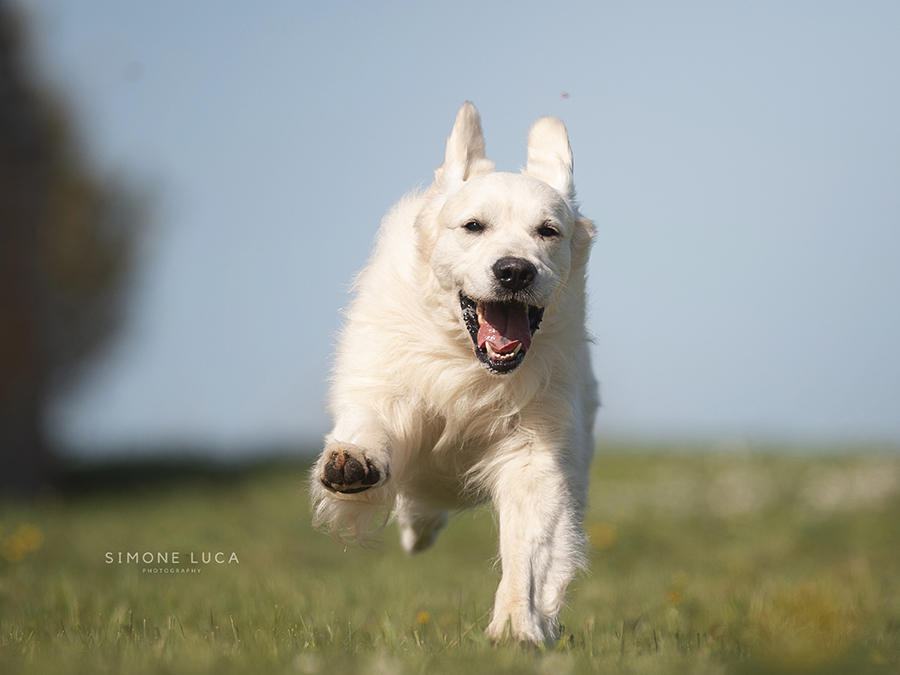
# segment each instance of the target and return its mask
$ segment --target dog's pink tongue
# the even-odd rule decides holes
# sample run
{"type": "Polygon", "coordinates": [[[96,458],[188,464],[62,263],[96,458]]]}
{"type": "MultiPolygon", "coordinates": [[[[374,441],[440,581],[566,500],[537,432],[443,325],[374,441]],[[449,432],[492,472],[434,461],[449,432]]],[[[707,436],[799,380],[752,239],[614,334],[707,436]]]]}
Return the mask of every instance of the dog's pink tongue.
{"type": "Polygon", "coordinates": [[[479,328],[477,337],[479,348],[483,348],[485,344],[489,343],[494,352],[501,354],[512,352],[520,342],[523,349],[527,351],[531,344],[531,335],[530,324],[526,307],[522,304],[484,303],[484,322],[479,328]]]}

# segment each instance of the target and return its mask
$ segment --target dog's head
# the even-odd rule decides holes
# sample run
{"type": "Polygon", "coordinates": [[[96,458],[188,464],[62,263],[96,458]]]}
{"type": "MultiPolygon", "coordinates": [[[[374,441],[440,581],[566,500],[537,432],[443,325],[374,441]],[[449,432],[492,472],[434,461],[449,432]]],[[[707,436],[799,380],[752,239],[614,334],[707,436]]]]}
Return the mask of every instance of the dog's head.
{"type": "Polygon", "coordinates": [[[556,118],[543,118],[536,122],[529,133],[527,167],[519,174],[494,172],[494,164],[486,159],[479,115],[471,102],[463,104],[448,140],[444,164],[436,170],[431,211],[416,226],[428,229],[430,267],[442,290],[458,297],[461,319],[471,336],[477,357],[493,373],[510,373],[522,363],[547,308],[558,299],[573,272],[582,276],[593,233],[593,224],[579,214],[574,198],[572,155],[565,126],[556,118]]]}

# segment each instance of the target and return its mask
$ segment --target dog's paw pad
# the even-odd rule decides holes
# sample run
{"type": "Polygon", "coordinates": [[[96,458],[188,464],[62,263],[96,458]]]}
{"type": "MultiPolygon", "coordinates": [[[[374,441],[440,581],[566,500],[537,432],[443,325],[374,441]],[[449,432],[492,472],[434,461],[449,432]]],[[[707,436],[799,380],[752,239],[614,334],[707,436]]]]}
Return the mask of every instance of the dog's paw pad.
{"type": "Polygon", "coordinates": [[[353,454],[344,447],[331,451],[322,469],[321,483],[329,490],[346,494],[358,493],[375,487],[381,480],[383,474],[364,453],[358,451],[353,454]]]}

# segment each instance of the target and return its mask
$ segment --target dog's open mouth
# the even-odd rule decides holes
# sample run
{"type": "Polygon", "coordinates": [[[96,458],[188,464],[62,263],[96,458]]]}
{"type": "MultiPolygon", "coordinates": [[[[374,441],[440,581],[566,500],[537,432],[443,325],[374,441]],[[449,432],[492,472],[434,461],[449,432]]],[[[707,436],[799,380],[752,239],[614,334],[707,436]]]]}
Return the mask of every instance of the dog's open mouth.
{"type": "Polygon", "coordinates": [[[544,312],[544,308],[531,306],[516,301],[500,302],[475,301],[460,292],[460,302],[463,318],[475,346],[475,352],[481,362],[492,372],[502,374],[511,372],[521,364],[530,345],[533,333],[538,329],[544,312]]]}

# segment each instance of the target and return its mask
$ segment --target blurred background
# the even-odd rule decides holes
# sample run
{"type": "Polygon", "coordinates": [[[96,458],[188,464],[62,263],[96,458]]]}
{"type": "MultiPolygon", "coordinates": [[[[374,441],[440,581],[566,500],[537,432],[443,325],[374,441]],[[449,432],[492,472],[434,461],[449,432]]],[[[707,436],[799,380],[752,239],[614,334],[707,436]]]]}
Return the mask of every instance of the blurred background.
{"type": "Polygon", "coordinates": [[[18,485],[40,484],[59,458],[82,460],[186,453],[221,459],[315,451],[330,422],[324,404],[331,351],[352,276],[363,266],[382,215],[405,191],[430,181],[460,103],[472,99],[482,114],[489,156],[503,171],[524,165],[527,128],[541,115],[557,115],[568,125],[582,210],[599,226],[589,271],[590,318],[603,403],[596,430],[601,441],[699,443],[727,449],[777,441],[813,449],[845,445],[900,447],[900,85],[900,5],[893,2],[646,2],[397,2],[213,1],[0,0],[0,475],[18,485]]]}

